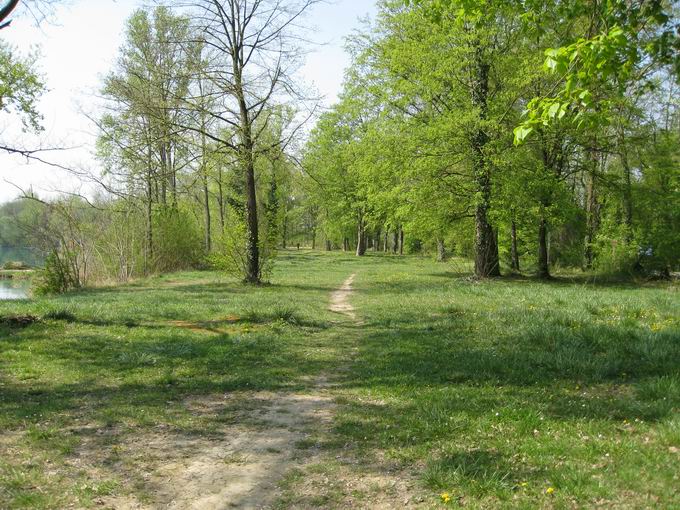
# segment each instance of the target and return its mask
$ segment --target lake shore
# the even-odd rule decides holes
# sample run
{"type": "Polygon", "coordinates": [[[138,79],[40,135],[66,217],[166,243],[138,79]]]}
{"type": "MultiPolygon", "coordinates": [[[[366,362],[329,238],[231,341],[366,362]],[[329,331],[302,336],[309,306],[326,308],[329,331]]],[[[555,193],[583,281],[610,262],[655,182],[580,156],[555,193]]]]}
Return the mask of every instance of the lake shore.
{"type": "Polygon", "coordinates": [[[33,269],[26,269],[22,270],[0,270],[0,279],[27,279],[31,278],[35,275],[36,271],[33,269]]]}

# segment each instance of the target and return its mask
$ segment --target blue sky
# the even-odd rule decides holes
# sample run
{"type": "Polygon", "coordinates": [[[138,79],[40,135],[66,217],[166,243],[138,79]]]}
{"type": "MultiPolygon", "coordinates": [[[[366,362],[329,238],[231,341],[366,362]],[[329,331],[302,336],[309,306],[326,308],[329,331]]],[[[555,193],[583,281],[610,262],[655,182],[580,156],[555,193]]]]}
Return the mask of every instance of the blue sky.
{"type": "MultiPolygon", "coordinates": [[[[111,68],[123,39],[125,21],[134,10],[143,4],[142,0],[66,0],[50,21],[36,28],[28,17],[15,18],[11,27],[0,31],[0,38],[16,46],[24,54],[37,46],[40,53],[40,70],[46,79],[49,90],[41,102],[45,131],[38,140],[23,133],[6,119],[0,119],[3,124],[0,129],[3,142],[30,146],[38,145],[78,147],[66,152],[44,157],[69,167],[96,169],[96,163],[90,155],[96,131],[83,115],[83,111],[93,114],[94,95],[100,85],[102,76],[111,68]]],[[[336,0],[315,7],[308,17],[308,24],[314,27],[316,42],[324,43],[314,47],[302,72],[302,78],[316,87],[326,98],[326,103],[333,103],[340,89],[348,58],[343,49],[344,38],[360,26],[359,18],[375,15],[375,0],[336,0]]],[[[58,170],[36,163],[27,164],[20,158],[0,154],[0,203],[17,196],[17,189],[4,181],[9,181],[25,188],[31,186],[44,196],[54,190],[79,191],[77,182],[58,170]]]]}

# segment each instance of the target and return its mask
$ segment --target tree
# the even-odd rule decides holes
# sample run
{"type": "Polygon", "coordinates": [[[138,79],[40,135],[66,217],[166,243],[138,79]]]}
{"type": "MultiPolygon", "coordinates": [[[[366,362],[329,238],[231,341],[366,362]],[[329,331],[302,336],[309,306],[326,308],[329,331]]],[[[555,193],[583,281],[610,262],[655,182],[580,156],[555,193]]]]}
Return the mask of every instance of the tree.
{"type": "MultiPolygon", "coordinates": [[[[523,85],[521,71],[516,52],[511,50],[521,37],[521,27],[502,6],[496,6],[492,15],[470,14],[453,9],[442,9],[437,20],[432,19],[425,8],[403,9],[386,2],[377,29],[377,35],[366,44],[368,64],[372,69],[367,78],[380,102],[392,113],[384,115],[392,122],[405,122],[409,127],[401,131],[414,140],[410,165],[420,170],[415,178],[422,180],[425,171],[458,198],[459,205],[443,216],[459,219],[472,215],[475,227],[475,274],[480,277],[500,275],[497,234],[492,223],[491,208],[498,155],[509,146],[505,123],[517,100],[518,91],[523,85]]],[[[411,187],[415,176],[410,175],[411,187]]]]}
{"type": "MultiPolygon", "coordinates": [[[[146,215],[146,253],[148,271],[156,264],[168,267],[165,262],[158,260],[155,245],[159,239],[154,239],[154,225],[159,223],[178,224],[178,174],[189,169],[194,159],[189,131],[177,125],[192,123],[192,119],[180,105],[192,85],[193,69],[199,61],[200,48],[198,44],[186,44],[190,31],[189,19],[173,14],[167,7],[156,7],[152,13],[139,9],[128,20],[127,37],[115,70],[106,77],[103,90],[107,111],[97,123],[100,129],[99,154],[105,165],[108,191],[142,204],[146,215]]],[[[205,154],[201,154],[201,161],[205,161],[205,154]]],[[[161,231],[168,231],[160,224],[161,231]]]]}
{"type": "MultiPolygon", "coordinates": [[[[242,179],[245,198],[243,219],[245,234],[245,255],[243,267],[244,280],[249,283],[260,283],[262,276],[261,243],[258,218],[256,162],[259,152],[270,148],[261,146],[260,139],[275,111],[274,105],[285,103],[286,98],[297,98],[293,75],[299,55],[296,30],[302,15],[319,0],[302,0],[283,3],[277,0],[262,0],[250,2],[246,0],[197,0],[188,4],[177,2],[182,6],[190,7],[196,33],[202,34],[201,41],[205,46],[206,66],[201,71],[214,86],[215,107],[205,111],[199,97],[187,97],[185,107],[196,112],[203,112],[233,130],[237,138],[225,137],[213,132],[204,134],[220,145],[222,150],[235,152],[242,179]]],[[[288,131],[285,137],[275,143],[285,146],[294,129],[288,131]]],[[[202,133],[201,128],[192,128],[202,133]]]]}

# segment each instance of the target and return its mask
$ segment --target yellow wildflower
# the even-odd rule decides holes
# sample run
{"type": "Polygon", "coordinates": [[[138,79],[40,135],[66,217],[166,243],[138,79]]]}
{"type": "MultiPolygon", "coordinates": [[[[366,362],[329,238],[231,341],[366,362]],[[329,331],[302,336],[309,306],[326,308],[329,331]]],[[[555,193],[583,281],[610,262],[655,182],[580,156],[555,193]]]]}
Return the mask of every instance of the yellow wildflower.
{"type": "Polygon", "coordinates": [[[447,504],[451,501],[451,497],[449,493],[445,492],[440,495],[441,498],[443,503],[446,504],[447,504]]]}
{"type": "Polygon", "coordinates": [[[552,487],[548,487],[546,490],[546,494],[550,495],[554,493],[555,491],[556,490],[552,487]]]}

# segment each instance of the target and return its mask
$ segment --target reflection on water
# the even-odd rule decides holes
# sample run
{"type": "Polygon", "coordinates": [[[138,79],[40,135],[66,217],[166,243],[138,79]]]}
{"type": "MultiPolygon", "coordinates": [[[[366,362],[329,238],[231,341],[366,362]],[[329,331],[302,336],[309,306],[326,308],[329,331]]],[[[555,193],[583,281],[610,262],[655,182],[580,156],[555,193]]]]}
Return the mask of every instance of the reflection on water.
{"type": "Polygon", "coordinates": [[[8,279],[0,279],[0,300],[25,299],[28,297],[28,291],[29,283],[26,281],[19,281],[8,279]]]}

